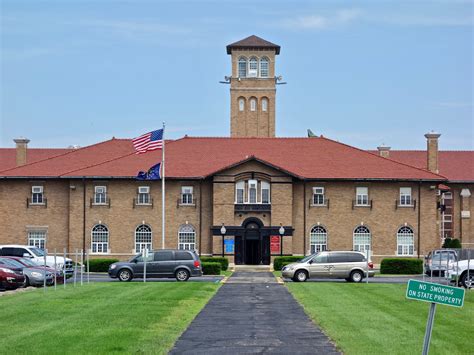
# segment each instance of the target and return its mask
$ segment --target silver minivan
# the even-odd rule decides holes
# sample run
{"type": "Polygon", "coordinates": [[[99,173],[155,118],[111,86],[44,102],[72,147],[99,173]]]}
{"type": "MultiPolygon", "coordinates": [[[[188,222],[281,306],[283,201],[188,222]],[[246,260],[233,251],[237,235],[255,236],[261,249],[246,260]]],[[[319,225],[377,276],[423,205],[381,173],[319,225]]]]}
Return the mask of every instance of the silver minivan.
{"type": "Polygon", "coordinates": [[[360,282],[368,275],[370,277],[374,276],[373,263],[367,260],[364,254],[360,252],[348,251],[325,251],[310,255],[295,263],[288,264],[282,268],[282,277],[289,278],[296,282],[303,282],[310,278],[342,278],[349,282],[360,282]]]}

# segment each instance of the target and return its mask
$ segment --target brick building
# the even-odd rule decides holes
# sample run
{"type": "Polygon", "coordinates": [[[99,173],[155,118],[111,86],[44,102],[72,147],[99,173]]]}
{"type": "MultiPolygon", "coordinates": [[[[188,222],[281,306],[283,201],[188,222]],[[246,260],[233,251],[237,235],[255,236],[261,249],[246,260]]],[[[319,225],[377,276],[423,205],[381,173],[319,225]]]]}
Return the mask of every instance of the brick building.
{"type": "MultiPolygon", "coordinates": [[[[427,151],[391,151],[389,147],[379,147],[377,151],[365,151],[322,137],[294,138],[275,138],[275,109],[276,85],[280,79],[275,77],[275,58],[281,47],[254,36],[227,46],[232,59],[232,75],[227,78],[231,95],[231,137],[187,137],[166,141],[166,224],[165,247],[195,249],[202,255],[225,255],[238,264],[269,264],[273,256],[284,254],[302,255],[325,249],[370,250],[374,262],[391,255],[418,257],[439,246],[445,236],[459,238],[466,247],[474,245],[474,227],[471,216],[474,204],[471,192],[474,187],[474,152],[438,151],[439,134],[427,133],[427,151]]],[[[136,181],[135,175],[160,161],[160,150],[136,156],[130,139],[113,139],[79,149],[30,149],[27,139],[16,139],[16,149],[0,149],[0,244],[15,243],[45,246],[49,249],[87,249],[93,255],[125,258],[146,248],[161,248],[161,181],[136,181]]]]}

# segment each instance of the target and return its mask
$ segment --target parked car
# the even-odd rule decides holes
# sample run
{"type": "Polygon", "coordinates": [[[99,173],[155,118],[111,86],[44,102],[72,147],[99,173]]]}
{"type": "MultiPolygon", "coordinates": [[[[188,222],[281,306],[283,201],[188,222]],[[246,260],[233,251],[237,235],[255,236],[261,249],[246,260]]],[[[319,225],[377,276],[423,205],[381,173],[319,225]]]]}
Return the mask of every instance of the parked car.
{"type": "MultiPolygon", "coordinates": [[[[156,278],[171,278],[175,277],[178,281],[186,281],[191,277],[197,277],[202,276],[202,269],[199,257],[194,251],[165,249],[163,250],[150,251],[146,260],[146,276],[156,278]]],[[[108,273],[111,278],[117,278],[121,281],[130,281],[136,277],[141,278],[144,274],[144,260],[142,254],[136,256],[127,262],[117,262],[110,265],[108,273]]]]}
{"type": "Polygon", "coordinates": [[[474,288],[474,259],[469,259],[467,260],[462,260],[453,265],[453,269],[448,269],[448,276],[452,282],[456,282],[458,279],[459,284],[466,288],[471,289],[469,288],[474,288]]]}
{"type": "Polygon", "coordinates": [[[449,268],[449,269],[453,267],[452,265],[458,258],[457,252],[455,250],[443,249],[438,249],[440,250],[435,250],[428,253],[424,260],[424,269],[426,274],[436,276],[442,276],[446,273],[446,269],[449,268]]]}
{"type": "Polygon", "coordinates": [[[15,270],[9,267],[0,264],[0,290],[10,290],[18,288],[23,286],[25,279],[21,271],[15,270]]]}
{"type": "Polygon", "coordinates": [[[359,252],[347,251],[326,251],[310,255],[297,262],[286,265],[282,269],[282,277],[289,278],[296,282],[303,282],[310,278],[342,278],[352,282],[360,282],[366,277],[368,272],[370,278],[374,275],[373,264],[370,260],[368,263],[364,254],[359,252]]]}
{"type": "Polygon", "coordinates": [[[30,286],[44,286],[44,276],[46,272],[46,284],[49,285],[54,284],[54,274],[56,271],[56,280],[57,284],[62,284],[64,281],[63,271],[59,270],[55,270],[47,266],[41,265],[36,264],[30,259],[15,257],[4,257],[0,257],[0,259],[9,259],[23,266],[23,273],[25,277],[25,287],[30,286]]]}
{"type": "MultiPolygon", "coordinates": [[[[40,265],[44,265],[44,261],[45,251],[39,248],[31,246],[19,245],[0,245],[0,256],[12,256],[19,257],[28,258],[40,265]]],[[[64,269],[64,262],[66,265],[65,272],[67,279],[73,275],[74,271],[73,263],[71,259],[62,257],[63,256],[56,256],[56,269],[64,269]]],[[[46,259],[46,265],[50,267],[54,268],[55,264],[55,257],[47,254],[46,259]]]]}

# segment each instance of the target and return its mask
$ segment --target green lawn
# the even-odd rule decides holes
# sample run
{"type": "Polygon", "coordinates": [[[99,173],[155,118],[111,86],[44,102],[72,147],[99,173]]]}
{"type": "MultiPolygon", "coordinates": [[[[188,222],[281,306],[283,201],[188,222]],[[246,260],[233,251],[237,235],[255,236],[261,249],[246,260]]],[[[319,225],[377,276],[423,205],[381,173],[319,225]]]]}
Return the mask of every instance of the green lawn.
{"type": "MultiPolygon", "coordinates": [[[[429,303],[405,299],[406,285],[384,284],[318,283],[287,283],[287,287],[302,304],[309,315],[335,342],[340,349],[346,354],[420,354],[422,349],[424,333],[429,309],[429,303]]],[[[466,292],[464,307],[460,308],[438,305],[436,311],[435,320],[430,349],[430,354],[473,354],[472,335],[474,316],[474,292],[466,292]]]]}
{"type": "Polygon", "coordinates": [[[0,353],[56,353],[81,354],[126,353],[166,353],[192,320],[219,288],[219,284],[190,282],[186,283],[174,283],[96,283],[80,287],[54,290],[49,288],[45,295],[42,289],[28,292],[0,297],[0,353]]]}

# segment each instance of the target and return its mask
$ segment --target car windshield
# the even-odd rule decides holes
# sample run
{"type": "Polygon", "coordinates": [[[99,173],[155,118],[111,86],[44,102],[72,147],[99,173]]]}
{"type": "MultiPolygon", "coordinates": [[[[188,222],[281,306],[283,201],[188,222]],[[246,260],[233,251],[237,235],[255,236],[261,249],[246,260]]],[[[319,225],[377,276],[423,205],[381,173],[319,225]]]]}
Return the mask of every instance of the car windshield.
{"type": "Polygon", "coordinates": [[[13,259],[3,258],[1,259],[0,260],[1,262],[12,267],[19,268],[23,268],[24,266],[19,262],[13,259]]]}
{"type": "Polygon", "coordinates": [[[37,256],[40,257],[45,256],[45,254],[44,250],[34,247],[29,249],[37,256]]]}
{"type": "Polygon", "coordinates": [[[34,267],[38,266],[38,264],[29,259],[23,258],[19,259],[18,261],[27,266],[32,266],[30,267],[36,266],[34,267]]]}
{"type": "Polygon", "coordinates": [[[302,262],[301,263],[307,262],[317,255],[319,254],[317,253],[310,255],[305,257],[298,262],[302,262]]]}

